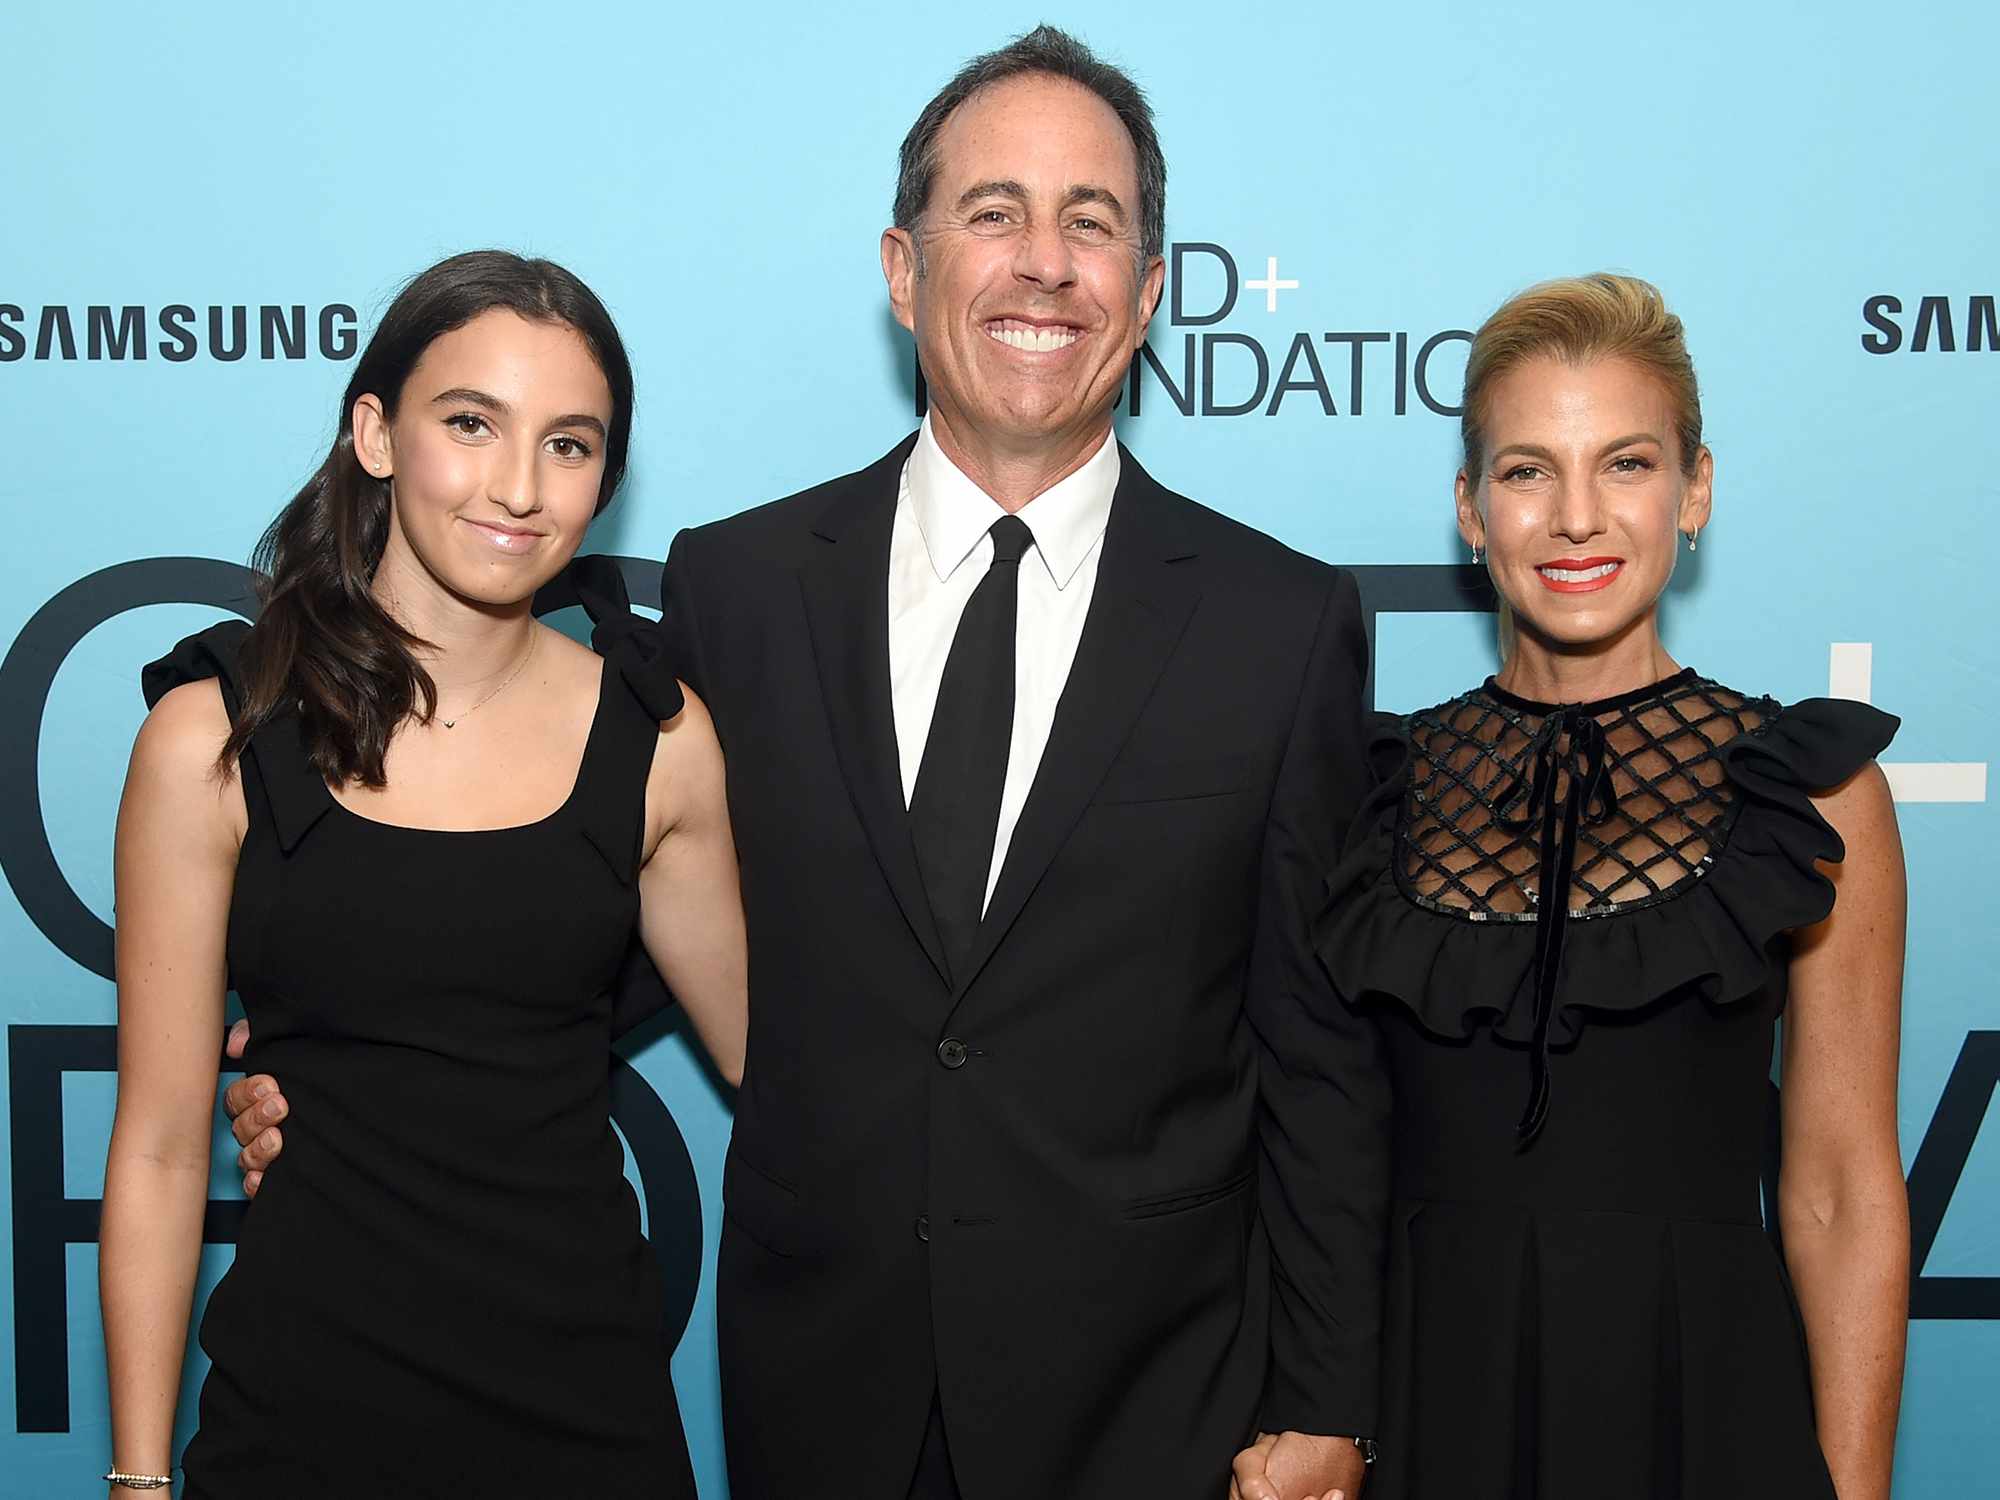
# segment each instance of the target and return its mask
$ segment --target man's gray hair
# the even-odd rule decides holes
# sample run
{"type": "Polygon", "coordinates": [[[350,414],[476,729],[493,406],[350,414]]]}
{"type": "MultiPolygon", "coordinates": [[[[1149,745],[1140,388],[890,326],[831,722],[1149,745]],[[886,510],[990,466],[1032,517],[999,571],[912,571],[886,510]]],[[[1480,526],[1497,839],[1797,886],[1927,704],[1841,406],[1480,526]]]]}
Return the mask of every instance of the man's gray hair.
{"type": "Polygon", "coordinates": [[[937,141],[948,119],[958,107],[983,89],[1019,76],[1044,75],[1070,81],[1090,91],[1110,107],[1127,129],[1137,160],[1138,189],[1137,220],[1143,261],[1163,254],[1166,165],[1154,125],[1152,111],[1142,90],[1128,75],[1100,59],[1078,39],[1055,27],[1041,25],[997,50],[972,58],[925,107],[902,142],[894,207],[895,226],[914,232],[927,206],[939,167],[937,141]]]}

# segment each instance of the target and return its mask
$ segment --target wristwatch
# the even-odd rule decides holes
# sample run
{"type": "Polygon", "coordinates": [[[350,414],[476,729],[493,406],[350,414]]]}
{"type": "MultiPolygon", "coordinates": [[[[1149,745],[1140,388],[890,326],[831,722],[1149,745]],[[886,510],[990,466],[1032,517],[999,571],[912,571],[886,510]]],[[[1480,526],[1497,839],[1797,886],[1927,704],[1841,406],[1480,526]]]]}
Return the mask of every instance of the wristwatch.
{"type": "Polygon", "coordinates": [[[1378,1455],[1377,1443],[1372,1438],[1356,1437],[1351,1440],[1363,1456],[1364,1466],[1371,1466],[1376,1462],[1378,1455]]]}

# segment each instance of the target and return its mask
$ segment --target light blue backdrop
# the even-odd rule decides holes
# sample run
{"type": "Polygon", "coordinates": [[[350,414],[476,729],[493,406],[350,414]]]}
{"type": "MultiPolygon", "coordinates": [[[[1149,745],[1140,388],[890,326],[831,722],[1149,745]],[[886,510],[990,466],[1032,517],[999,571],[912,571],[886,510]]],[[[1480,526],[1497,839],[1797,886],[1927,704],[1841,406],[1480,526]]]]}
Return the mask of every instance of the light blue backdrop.
{"type": "MultiPolygon", "coordinates": [[[[888,317],[876,263],[901,133],[957,61],[1045,18],[1072,27],[1148,85],[1170,160],[1169,240],[1223,247],[1249,288],[1218,323],[1156,326],[1152,346],[1178,386],[1190,336],[1248,335],[1278,370],[1301,332],[1317,352],[1337,415],[1302,388],[1240,416],[1182,414],[1149,369],[1124,436],[1164,481],[1326,559],[1360,564],[1460,561],[1449,513],[1455,423],[1397,381],[1397,351],[1478,322],[1504,294],[1541,277],[1609,266],[1654,278],[1690,325],[1718,465],[1716,519],[1673,593],[1667,633],[1675,655],[1739,686],[1788,698],[1827,691],[1835,643],[1853,643],[1834,682],[1905,716],[1894,750],[1903,804],[1913,903],[1901,1117],[1906,1162],[1915,1155],[1970,1033],[1999,1026],[1991,990],[2000,944],[1985,909],[2000,648],[1990,622],[2000,357],[1981,326],[2000,287],[1996,12],[1989,4],[1375,5],[1072,4],[1055,13],[785,1],[752,9],[624,4],[421,6],[355,0],[343,6],[8,5],[0,25],[0,516],[0,643],[72,581],[124,559],[182,555],[237,560],[324,449],[348,364],[316,347],[320,310],[349,303],[367,326],[401,279],[444,253],[489,243],[556,257],[591,282],[622,322],[641,391],[632,481],[592,546],[660,557],[674,531],[862,465],[912,425],[908,344],[888,317]],[[145,308],[147,358],[90,358],[90,305],[145,308]],[[259,358],[258,307],[306,307],[307,358],[259,358]],[[212,357],[208,306],[250,307],[250,357],[212,357]],[[78,357],[35,357],[45,306],[68,309],[78,357]],[[193,307],[194,358],[166,359],[159,309],[193,307]],[[1357,412],[1342,332],[1369,332],[1357,412]]],[[[129,612],[91,633],[56,675],[39,743],[42,817],[68,883],[108,920],[112,813],[140,707],[136,665],[218,611],[178,604],[129,612]]],[[[2000,1458],[1996,1322],[1924,1318],[1913,1324],[1898,1494],[1938,1500],[1985,1492],[2000,1458]]],[[[70,1430],[16,1434],[12,1296],[0,1300],[0,1494],[90,1496],[108,1457],[93,1244],[69,1249],[70,1430]]],[[[109,1023],[113,988],[62,955],[0,891],[0,1019],[12,1027],[109,1023]]],[[[1490,627],[1480,616],[1384,616],[1378,677],[1386,707],[1434,701],[1489,669],[1490,627]]],[[[2000,1266],[2000,1125],[1974,1144],[1923,1271],[1968,1283],[1991,1314],[2000,1266]]],[[[701,1178],[711,1267],[727,1113],[673,1036],[634,1059],[677,1114],[701,1178]]],[[[724,1494],[707,1280],[674,1367],[703,1494],[724,1494]]],[[[63,1084],[66,1195],[97,1197],[112,1096],[108,1075],[71,1074],[63,1084]]],[[[1217,344],[1210,407],[1244,403],[1256,381],[1248,344],[1217,344]]],[[[1222,262],[1188,255],[1184,312],[1216,311],[1222,262]]],[[[1427,368],[1432,396],[1455,405],[1464,344],[1445,340],[1427,368]]],[[[219,1149],[216,1196],[235,1191],[219,1149]]]]}

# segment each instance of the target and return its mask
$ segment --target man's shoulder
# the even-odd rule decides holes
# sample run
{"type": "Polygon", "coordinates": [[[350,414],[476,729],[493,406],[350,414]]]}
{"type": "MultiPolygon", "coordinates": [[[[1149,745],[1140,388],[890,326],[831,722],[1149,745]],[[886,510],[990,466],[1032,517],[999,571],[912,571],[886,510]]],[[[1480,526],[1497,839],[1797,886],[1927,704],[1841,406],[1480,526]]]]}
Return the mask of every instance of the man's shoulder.
{"type": "Polygon", "coordinates": [[[682,541],[710,553],[721,552],[748,558],[769,555],[775,549],[796,545],[796,539],[808,534],[813,518],[827,506],[845,480],[833,479],[779,499],[763,502],[743,511],[686,529],[682,534],[682,541]]]}
{"type": "Polygon", "coordinates": [[[686,530],[682,537],[707,554],[724,554],[750,561],[788,562],[805,546],[817,523],[861,488],[874,484],[885,487],[895,468],[894,459],[907,444],[907,440],[889,453],[857,469],[785,496],[686,530]]]}
{"type": "Polygon", "coordinates": [[[1353,581],[1344,570],[1292,547],[1269,534],[1154,481],[1155,500],[1203,561],[1204,571],[1218,579],[1254,591],[1272,591],[1287,601],[1322,603],[1328,594],[1353,581]]]}

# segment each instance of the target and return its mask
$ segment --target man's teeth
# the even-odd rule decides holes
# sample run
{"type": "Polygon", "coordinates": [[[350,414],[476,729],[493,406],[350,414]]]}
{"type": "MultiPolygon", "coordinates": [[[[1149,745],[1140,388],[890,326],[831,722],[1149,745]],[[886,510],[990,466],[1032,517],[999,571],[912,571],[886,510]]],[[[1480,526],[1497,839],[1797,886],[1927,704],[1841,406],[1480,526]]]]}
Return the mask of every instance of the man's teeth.
{"type": "Polygon", "coordinates": [[[1080,334],[1074,328],[988,327],[989,336],[1011,347],[1027,351],[1044,352],[1061,349],[1076,341],[1080,334]]]}
{"type": "Polygon", "coordinates": [[[1570,569],[1552,566],[1542,566],[1537,570],[1552,580],[1563,582],[1578,582],[1589,581],[1608,576],[1619,568],[1620,563],[1612,562],[1585,569],[1570,569]]]}

